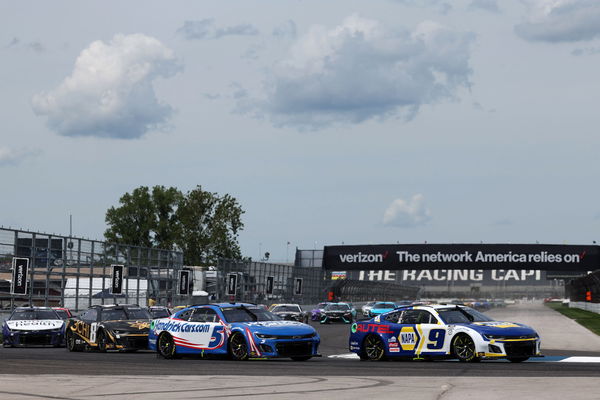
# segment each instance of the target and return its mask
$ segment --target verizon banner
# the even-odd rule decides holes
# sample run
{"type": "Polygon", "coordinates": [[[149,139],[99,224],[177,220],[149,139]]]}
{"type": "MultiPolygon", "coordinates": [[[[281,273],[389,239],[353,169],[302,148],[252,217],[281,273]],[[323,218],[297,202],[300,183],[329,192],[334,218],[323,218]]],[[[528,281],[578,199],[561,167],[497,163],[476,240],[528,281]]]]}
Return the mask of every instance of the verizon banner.
{"type": "Polygon", "coordinates": [[[179,273],[179,286],[178,294],[181,295],[188,295],[189,293],[189,285],[190,287],[189,277],[190,271],[188,270],[180,270],[179,273]]]}
{"type": "Polygon", "coordinates": [[[12,275],[11,290],[11,294],[27,294],[28,275],[29,263],[29,258],[21,258],[13,257],[12,262],[12,275]]]}
{"type": "Polygon", "coordinates": [[[323,268],[331,270],[382,270],[433,269],[519,269],[557,271],[591,271],[600,268],[599,246],[577,245],[510,244],[407,244],[399,245],[324,246],[323,268]]]}
{"type": "Polygon", "coordinates": [[[123,265],[112,265],[113,270],[112,277],[111,294],[122,294],[123,275],[124,267],[123,265]]]}

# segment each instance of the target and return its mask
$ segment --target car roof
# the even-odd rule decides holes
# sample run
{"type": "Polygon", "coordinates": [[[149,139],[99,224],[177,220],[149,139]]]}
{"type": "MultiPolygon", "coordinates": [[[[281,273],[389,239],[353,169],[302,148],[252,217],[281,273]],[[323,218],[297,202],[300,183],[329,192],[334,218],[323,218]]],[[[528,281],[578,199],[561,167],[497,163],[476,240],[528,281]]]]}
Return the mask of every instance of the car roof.
{"type": "Polygon", "coordinates": [[[275,304],[272,306],[298,306],[299,308],[299,304],[295,303],[297,304],[291,303],[287,303],[289,304],[275,304]]]}
{"type": "Polygon", "coordinates": [[[53,310],[53,308],[51,307],[33,306],[24,306],[20,307],[16,307],[15,310],[19,310],[21,311],[28,310],[53,310]]]}

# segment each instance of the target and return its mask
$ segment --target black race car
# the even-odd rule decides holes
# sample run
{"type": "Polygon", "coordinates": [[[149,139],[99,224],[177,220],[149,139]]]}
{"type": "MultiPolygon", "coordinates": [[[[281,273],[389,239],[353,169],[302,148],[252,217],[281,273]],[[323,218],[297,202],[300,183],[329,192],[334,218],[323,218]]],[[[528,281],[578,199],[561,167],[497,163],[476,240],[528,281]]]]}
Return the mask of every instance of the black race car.
{"type": "Polygon", "coordinates": [[[152,319],[165,318],[169,317],[172,313],[170,309],[164,306],[148,306],[147,310],[151,316],[152,319]]]}
{"type": "Polygon", "coordinates": [[[271,307],[270,311],[279,317],[284,320],[296,321],[304,323],[308,323],[309,316],[308,312],[303,311],[301,307],[297,304],[276,304],[271,307]]]}
{"type": "Polygon", "coordinates": [[[80,351],[86,348],[97,349],[102,352],[109,350],[133,351],[148,348],[148,335],[151,317],[148,311],[136,305],[114,305],[97,305],[90,308],[76,317],[68,320],[66,330],[66,346],[69,351],[80,351]]]}

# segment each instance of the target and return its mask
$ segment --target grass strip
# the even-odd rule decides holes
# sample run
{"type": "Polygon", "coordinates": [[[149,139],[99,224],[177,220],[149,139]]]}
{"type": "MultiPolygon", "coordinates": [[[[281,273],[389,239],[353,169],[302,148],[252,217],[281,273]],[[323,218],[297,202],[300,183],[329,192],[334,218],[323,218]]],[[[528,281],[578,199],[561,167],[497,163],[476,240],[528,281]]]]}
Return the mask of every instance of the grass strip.
{"type": "Polygon", "coordinates": [[[581,325],[598,335],[600,335],[600,314],[576,308],[569,308],[568,306],[561,303],[554,303],[550,302],[545,304],[547,306],[574,320],[581,325]]]}

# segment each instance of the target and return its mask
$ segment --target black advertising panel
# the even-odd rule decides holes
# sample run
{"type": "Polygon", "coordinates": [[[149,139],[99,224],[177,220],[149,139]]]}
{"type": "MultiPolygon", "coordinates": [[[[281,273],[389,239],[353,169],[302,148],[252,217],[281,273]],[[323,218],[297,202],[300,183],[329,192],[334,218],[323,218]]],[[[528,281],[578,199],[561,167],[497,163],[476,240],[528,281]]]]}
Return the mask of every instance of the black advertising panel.
{"type": "Polygon", "coordinates": [[[190,271],[188,270],[180,270],[179,273],[179,277],[178,294],[181,295],[188,295],[189,293],[189,277],[190,271]]]}
{"type": "Polygon", "coordinates": [[[294,281],[294,295],[300,295],[302,294],[303,284],[303,279],[301,278],[295,278],[294,281]]]}
{"type": "Polygon", "coordinates": [[[237,281],[238,275],[234,273],[231,273],[227,275],[227,286],[226,295],[235,296],[237,291],[237,281]]]}
{"type": "Polygon", "coordinates": [[[111,294],[122,294],[123,276],[124,266],[122,265],[112,265],[113,270],[112,271],[112,275],[111,294]]]}
{"type": "Polygon", "coordinates": [[[266,287],[266,294],[270,295],[273,294],[274,286],[274,277],[272,276],[267,276],[266,287]]]}
{"type": "Polygon", "coordinates": [[[480,269],[484,270],[499,269],[531,269],[553,271],[591,271],[600,268],[599,246],[583,245],[508,244],[400,244],[392,245],[324,246],[323,268],[330,270],[386,270],[425,269],[480,269]]]}
{"type": "Polygon", "coordinates": [[[27,292],[29,262],[29,258],[21,258],[13,257],[12,262],[12,273],[11,294],[26,294],[27,292]]]}

